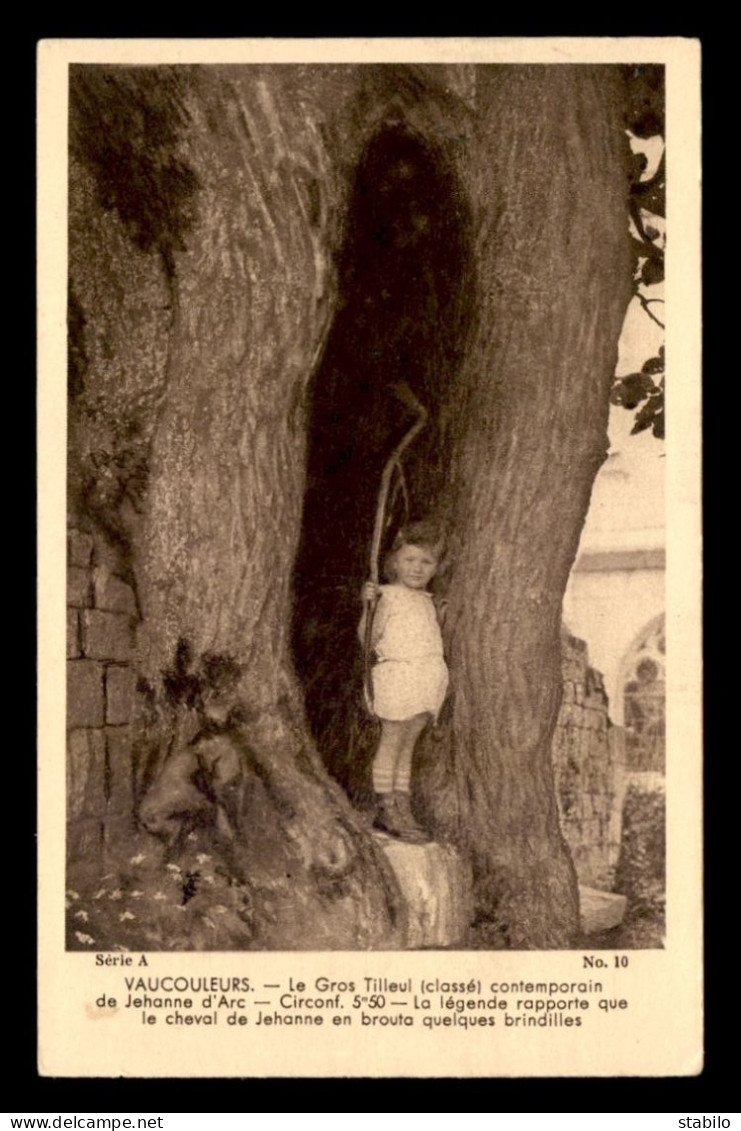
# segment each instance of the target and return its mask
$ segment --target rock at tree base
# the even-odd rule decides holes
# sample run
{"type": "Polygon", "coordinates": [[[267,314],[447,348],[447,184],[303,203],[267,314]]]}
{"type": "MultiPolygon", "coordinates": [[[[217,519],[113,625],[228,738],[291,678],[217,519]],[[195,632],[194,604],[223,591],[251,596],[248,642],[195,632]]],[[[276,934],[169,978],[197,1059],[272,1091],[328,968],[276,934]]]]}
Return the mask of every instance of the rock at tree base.
{"type": "Polygon", "coordinates": [[[579,892],[581,929],[584,934],[589,934],[605,931],[620,925],[623,919],[628,901],[625,896],[579,885],[579,892]]]}
{"type": "Polygon", "coordinates": [[[403,947],[411,949],[430,947],[449,947],[462,942],[468,930],[473,914],[472,891],[472,877],[470,868],[453,848],[434,842],[418,845],[406,843],[375,831],[374,836],[382,849],[399,885],[406,905],[407,918],[403,947]]]}

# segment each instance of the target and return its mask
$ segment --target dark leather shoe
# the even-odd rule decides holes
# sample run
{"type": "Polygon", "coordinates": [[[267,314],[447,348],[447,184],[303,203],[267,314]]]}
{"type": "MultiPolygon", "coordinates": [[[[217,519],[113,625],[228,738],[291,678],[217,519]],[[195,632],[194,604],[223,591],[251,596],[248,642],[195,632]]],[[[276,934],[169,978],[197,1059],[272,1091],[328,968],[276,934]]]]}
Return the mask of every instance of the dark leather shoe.
{"type": "Polygon", "coordinates": [[[376,796],[376,810],[373,823],[373,827],[394,836],[399,836],[399,831],[396,810],[393,793],[378,793],[376,796]]]}
{"type": "Polygon", "coordinates": [[[398,836],[403,840],[409,843],[427,843],[432,839],[416,820],[412,812],[409,793],[396,790],[393,795],[395,808],[398,836]]]}

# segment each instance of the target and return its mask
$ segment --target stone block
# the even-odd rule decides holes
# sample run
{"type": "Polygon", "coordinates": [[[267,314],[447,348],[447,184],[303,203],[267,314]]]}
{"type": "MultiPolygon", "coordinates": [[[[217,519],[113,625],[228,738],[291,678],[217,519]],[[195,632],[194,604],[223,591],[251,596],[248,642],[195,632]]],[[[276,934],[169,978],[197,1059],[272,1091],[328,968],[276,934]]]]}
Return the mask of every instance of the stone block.
{"type": "Polygon", "coordinates": [[[595,817],[600,821],[600,831],[602,835],[604,823],[609,823],[610,812],[611,808],[611,799],[604,788],[598,792],[592,795],[591,801],[595,817]]]}
{"type": "Polygon", "coordinates": [[[127,726],[106,728],[107,805],[108,815],[126,815],[130,817],[133,812],[134,790],[132,755],[132,737],[131,728],[127,726]]]}
{"type": "Polygon", "coordinates": [[[103,666],[95,661],[81,659],[67,661],[67,728],[92,727],[101,727],[104,723],[104,699],[103,666]]]}
{"type": "Polygon", "coordinates": [[[577,873],[580,884],[586,887],[598,887],[597,880],[599,875],[604,873],[605,857],[599,846],[587,848],[577,869],[577,873]]]}
{"type": "Polygon", "coordinates": [[[578,835],[569,839],[569,846],[579,883],[587,883],[589,870],[589,855],[588,851],[582,843],[578,835]]]}
{"type": "Polygon", "coordinates": [[[560,711],[558,722],[559,727],[567,727],[575,725],[578,715],[578,710],[573,701],[573,685],[567,685],[571,692],[572,698],[570,701],[565,694],[560,711]]]}
{"type": "Polygon", "coordinates": [[[130,615],[136,615],[136,604],[133,591],[129,585],[103,565],[95,567],[93,571],[94,603],[97,609],[123,613],[130,615]]]}
{"type": "Polygon", "coordinates": [[[585,819],[591,820],[600,808],[600,796],[590,791],[585,791],[581,796],[581,810],[584,814],[585,819]]]}
{"type": "Polygon", "coordinates": [[[595,788],[605,792],[608,786],[608,779],[609,763],[607,747],[604,734],[592,731],[589,735],[589,742],[586,769],[595,788]]]}
{"type": "Polygon", "coordinates": [[[121,546],[110,542],[105,539],[98,537],[95,541],[92,563],[94,568],[102,566],[108,569],[109,573],[118,573],[120,569],[122,558],[122,550],[121,546]]]}
{"type": "Polygon", "coordinates": [[[626,752],[625,731],[622,726],[612,725],[607,729],[607,739],[609,747],[611,760],[621,766],[626,765],[626,752]]]}
{"type": "Polygon", "coordinates": [[[108,725],[118,726],[130,723],[133,717],[136,682],[136,673],[128,666],[107,665],[106,670],[105,682],[106,694],[106,721],[108,725]]]}
{"type": "Polygon", "coordinates": [[[83,817],[101,817],[105,814],[106,806],[105,780],[106,774],[105,742],[103,732],[99,730],[80,729],[71,731],[68,736],[67,747],[67,816],[70,822],[83,817]]]}
{"type": "Polygon", "coordinates": [[[600,710],[605,711],[607,706],[607,698],[601,675],[593,669],[589,669],[585,676],[585,701],[595,708],[600,710]]]}
{"type": "Polygon", "coordinates": [[[374,833],[396,877],[406,908],[407,914],[403,946],[410,949],[451,946],[462,941],[466,934],[473,915],[472,880],[470,869],[452,847],[434,842],[417,845],[402,842],[382,833],[374,833]]]}
{"type": "Polygon", "coordinates": [[[625,914],[627,903],[625,896],[580,885],[579,890],[581,925],[582,933],[589,934],[609,930],[620,925],[625,914]]]}
{"type": "Polygon", "coordinates": [[[583,725],[586,730],[595,731],[599,728],[601,721],[601,715],[591,707],[587,701],[584,705],[583,718],[583,725]]]}
{"type": "Polygon", "coordinates": [[[90,565],[93,548],[93,538],[90,534],[75,530],[70,530],[68,540],[68,564],[71,566],[87,567],[90,565]]]}
{"type": "Polygon", "coordinates": [[[67,571],[67,605],[79,608],[86,608],[92,605],[92,590],[89,570],[77,567],[69,567],[67,571]]]}
{"type": "Polygon", "coordinates": [[[604,692],[592,690],[585,692],[585,706],[591,710],[598,712],[605,719],[607,715],[607,700],[604,692]]]}
{"type": "Polygon", "coordinates": [[[133,636],[130,617],[124,614],[95,610],[87,610],[82,615],[82,638],[84,655],[89,658],[125,661],[131,658],[133,647],[133,636]]]}
{"type": "Polygon", "coordinates": [[[581,765],[583,759],[582,740],[582,728],[575,726],[568,729],[566,735],[566,751],[571,768],[574,773],[580,773],[581,765]]]}
{"type": "Polygon", "coordinates": [[[595,872],[593,880],[590,886],[592,886],[604,891],[612,891],[614,884],[614,868],[610,864],[603,861],[595,872]]]}
{"type": "Polygon", "coordinates": [[[598,825],[598,840],[600,851],[606,853],[607,846],[609,841],[609,833],[610,815],[606,806],[603,804],[599,811],[595,814],[598,825]]]}
{"type": "Polygon", "coordinates": [[[67,659],[79,658],[80,654],[80,636],[78,614],[77,609],[67,608],[67,659]]]}
{"type": "Polygon", "coordinates": [[[570,757],[573,757],[576,748],[578,732],[576,727],[570,725],[560,728],[560,748],[565,761],[568,761],[570,757]]]}
{"type": "Polygon", "coordinates": [[[582,774],[588,775],[591,756],[592,752],[593,732],[589,730],[585,720],[583,726],[579,728],[579,743],[580,759],[582,767],[582,774]]]}
{"type": "Polygon", "coordinates": [[[569,650],[583,662],[586,663],[587,649],[586,641],[579,637],[568,634],[568,644],[569,650]]]}

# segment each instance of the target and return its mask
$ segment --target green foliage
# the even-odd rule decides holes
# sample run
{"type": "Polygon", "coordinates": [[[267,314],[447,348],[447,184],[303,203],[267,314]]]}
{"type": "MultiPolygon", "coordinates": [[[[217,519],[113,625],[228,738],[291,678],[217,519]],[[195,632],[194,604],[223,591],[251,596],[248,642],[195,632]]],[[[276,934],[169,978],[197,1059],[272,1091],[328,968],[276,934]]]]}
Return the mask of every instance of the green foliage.
{"type": "MultiPolygon", "coordinates": [[[[659,220],[666,216],[666,166],[664,153],[651,177],[644,177],[649,162],[644,152],[633,153],[629,170],[631,237],[631,247],[633,254],[633,294],[649,317],[663,328],[663,324],[655,314],[654,307],[662,301],[652,297],[645,290],[663,282],[665,271],[663,239],[659,220]]],[[[611,397],[612,403],[631,411],[638,409],[632,430],[634,434],[650,429],[656,438],[663,439],[665,434],[664,399],[664,350],[662,345],[658,355],[645,363],[640,372],[615,379],[611,397]]],[[[664,67],[657,65],[637,65],[623,68],[626,81],[625,125],[634,138],[647,139],[664,135],[665,124],[664,103],[664,67]]]]}
{"type": "Polygon", "coordinates": [[[617,866],[615,888],[627,897],[628,902],[626,922],[644,919],[663,919],[665,900],[665,796],[662,788],[651,789],[632,781],[628,788],[624,803],[620,855],[617,866]]]}
{"type": "Polygon", "coordinates": [[[636,137],[647,138],[664,133],[665,126],[664,91],[664,66],[660,64],[642,64],[627,65],[622,68],[626,79],[627,93],[625,113],[626,126],[636,137]]]}
{"type": "Polygon", "coordinates": [[[639,774],[629,783],[624,802],[620,853],[613,889],[627,897],[627,908],[623,922],[611,930],[586,936],[579,942],[583,948],[619,950],[662,948],[665,940],[665,793],[655,778],[639,774]],[[642,775],[649,779],[649,784],[643,784],[642,775]]]}
{"type": "Polygon", "coordinates": [[[635,434],[651,428],[653,435],[659,439],[665,439],[664,402],[664,384],[663,379],[655,392],[650,394],[646,403],[637,414],[630,434],[635,434]]]}
{"type": "Polygon", "coordinates": [[[643,366],[640,373],[633,373],[616,380],[611,393],[611,403],[634,411],[641,404],[631,431],[635,434],[650,428],[654,436],[660,439],[664,439],[664,348],[662,345],[657,356],[646,361],[643,366]]]}

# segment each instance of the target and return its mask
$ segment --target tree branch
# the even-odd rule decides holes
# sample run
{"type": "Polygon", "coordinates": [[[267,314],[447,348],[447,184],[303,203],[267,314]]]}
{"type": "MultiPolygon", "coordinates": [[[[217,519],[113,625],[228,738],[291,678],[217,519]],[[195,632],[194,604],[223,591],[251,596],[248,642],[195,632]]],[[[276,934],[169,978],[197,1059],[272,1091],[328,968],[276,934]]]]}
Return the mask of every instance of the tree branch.
{"type": "Polygon", "coordinates": [[[641,294],[640,291],[636,290],[635,294],[644,310],[648,315],[660,328],[665,329],[665,324],[656,317],[650,309],[650,305],[657,302],[663,304],[663,300],[654,298],[655,299],[650,299],[641,294]]]}
{"type": "Polygon", "coordinates": [[[633,200],[629,206],[630,215],[640,236],[640,241],[633,241],[639,245],[637,251],[639,255],[643,255],[656,260],[663,261],[664,253],[648,236],[645,230],[639,209],[633,200]]]}

